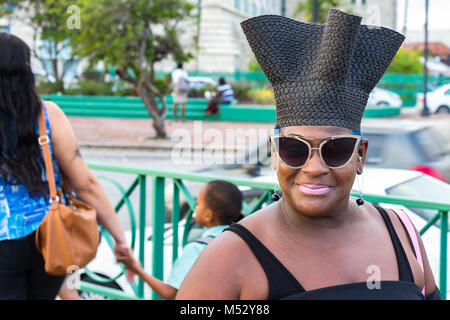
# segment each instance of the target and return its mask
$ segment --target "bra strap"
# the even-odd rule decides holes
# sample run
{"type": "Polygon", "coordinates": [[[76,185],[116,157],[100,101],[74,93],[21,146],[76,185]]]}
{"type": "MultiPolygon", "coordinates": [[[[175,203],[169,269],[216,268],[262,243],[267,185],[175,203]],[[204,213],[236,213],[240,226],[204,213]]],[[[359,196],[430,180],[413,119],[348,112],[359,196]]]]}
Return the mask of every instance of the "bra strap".
{"type": "MultiPolygon", "coordinates": [[[[411,241],[413,245],[413,248],[422,271],[425,277],[425,274],[423,260],[419,243],[418,237],[413,224],[408,215],[402,210],[398,211],[394,211],[400,219],[405,227],[411,241]]],[[[422,294],[425,295],[425,282],[423,287],[422,294]]]]}

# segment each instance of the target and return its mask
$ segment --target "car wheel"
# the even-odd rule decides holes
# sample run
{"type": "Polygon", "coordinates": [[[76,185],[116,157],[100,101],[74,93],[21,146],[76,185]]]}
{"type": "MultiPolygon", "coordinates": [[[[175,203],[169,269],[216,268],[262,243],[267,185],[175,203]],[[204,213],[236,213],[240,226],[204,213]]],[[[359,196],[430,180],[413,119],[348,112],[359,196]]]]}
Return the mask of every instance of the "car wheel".
{"type": "Polygon", "coordinates": [[[382,101],[380,102],[378,102],[377,105],[379,107],[388,107],[390,106],[388,102],[382,101]]]}
{"type": "MultiPolygon", "coordinates": [[[[86,274],[82,274],[80,278],[81,281],[84,281],[89,283],[101,285],[110,288],[119,290],[123,290],[118,283],[114,281],[106,283],[100,283],[92,279],[86,274]]],[[[113,300],[113,299],[99,294],[78,290],[78,294],[79,294],[81,300],[113,300]]],[[[94,273],[98,276],[102,278],[107,279],[108,277],[102,274],[96,273],[94,273]]]]}
{"type": "Polygon", "coordinates": [[[443,105],[439,107],[436,112],[438,114],[449,114],[450,112],[450,108],[447,106],[443,105]]]}

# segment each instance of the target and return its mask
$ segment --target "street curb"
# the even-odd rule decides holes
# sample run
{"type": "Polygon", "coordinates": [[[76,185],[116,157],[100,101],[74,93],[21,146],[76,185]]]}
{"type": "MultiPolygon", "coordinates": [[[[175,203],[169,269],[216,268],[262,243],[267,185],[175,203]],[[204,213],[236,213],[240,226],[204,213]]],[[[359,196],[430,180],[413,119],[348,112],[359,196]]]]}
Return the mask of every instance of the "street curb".
{"type": "MultiPolygon", "coordinates": [[[[80,148],[89,149],[123,149],[128,150],[151,151],[172,151],[176,145],[171,146],[157,145],[149,145],[127,144],[114,144],[92,143],[87,143],[79,142],[78,145],[80,148]]],[[[241,152],[247,149],[244,147],[239,147],[227,148],[222,146],[218,146],[211,148],[210,144],[205,146],[199,147],[183,148],[182,151],[201,152],[219,151],[230,152],[241,152]]]]}

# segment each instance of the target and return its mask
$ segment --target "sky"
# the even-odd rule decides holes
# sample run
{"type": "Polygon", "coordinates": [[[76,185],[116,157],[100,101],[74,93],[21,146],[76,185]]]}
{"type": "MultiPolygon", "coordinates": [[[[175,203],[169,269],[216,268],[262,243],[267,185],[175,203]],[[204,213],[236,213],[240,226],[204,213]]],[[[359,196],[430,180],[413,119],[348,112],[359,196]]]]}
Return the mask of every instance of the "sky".
{"type": "MultiPolygon", "coordinates": [[[[429,0],[429,20],[428,24],[429,30],[450,30],[450,0],[429,0]]],[[[425,0],[409,0],[408,8],[407,25],[408,29],[413,30],[423,29],[425,22],[425,0]]],[[[405,5],[406,0],[398,0],[397,5],[398,25],[400,31],[403,28],[405,5]]]]}

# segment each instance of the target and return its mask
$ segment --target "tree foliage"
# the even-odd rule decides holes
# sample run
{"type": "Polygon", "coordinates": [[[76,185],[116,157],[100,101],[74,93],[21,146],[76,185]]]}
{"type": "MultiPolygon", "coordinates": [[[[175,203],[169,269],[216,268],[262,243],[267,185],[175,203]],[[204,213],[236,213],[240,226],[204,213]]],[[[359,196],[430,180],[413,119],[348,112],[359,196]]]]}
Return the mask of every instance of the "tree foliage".
{"type": "MultiPolygon", "coordinates": [[[[306,0],[297,3],[293,14],[294,19],[298,17],[303,21],[308,22],[314,22],[314,16],[313,14],[314,10],[314,0],[306,0]]],[[[343,7],[343,0],[317,0],[317,5],[318,11],[317,15],[318,17],[318,23],[326,23],[328,13],[331,8],[336,8],[343,7]]],[[[345,8],[347,12],[351,12],[350,8],[345,8]]]]}
{"type": "Polygon", "coordinates": [[[423,72],[423,65],[420,61],[420,58],[423,54],[422,50],[411,50],[404,47],[401,47],[394,58],[386,72],[394,73],[398,73],[409,74],[419,73],[423,72]]]}
{"type": "Polygon", "coordinates": [[[117,72],[122,79],[130,83],[142,99],[153,120],[153,125],[159,137],[165,137],[164,123],[167,107],[164,99],[164,95],[155,84],[154,64],[169,57],[181,62],[186,61],[192,57],[186,50],[180,42],[181,24],[184,20],[188,23],[195,22],[193,11],[194,7],[189,1],[181,0],[95,0],[79,0],[78,3],[82,20],[82,27],[78,30],[72,30],[69,35],[71,45],[75,53],[80,57],[88,59],[92,65],[100,61],[108,65],[116,67],[117,72]],[[160,98],[163,107],[159,108],[155,97],[160,98]]]}
{"type": "Polygon", "coordinates": [[[77,62],[70,49],[67,41],[69,30],[66,23],[69,16],[66,9],[75,1],[65,0],[0,0],[0,5],[3,9],[0,11],[0,15],[8,15],[23,22],[26,25],[32,28],[33,32],[33,42],[30,47],[32,51],[33,56],[39,60],[43,66],[46,65],[46,61],[50,62],[51,69],[45,68],[48,76],[52,76],[57,81],[61,80],[69,69],[77,62]]]}

